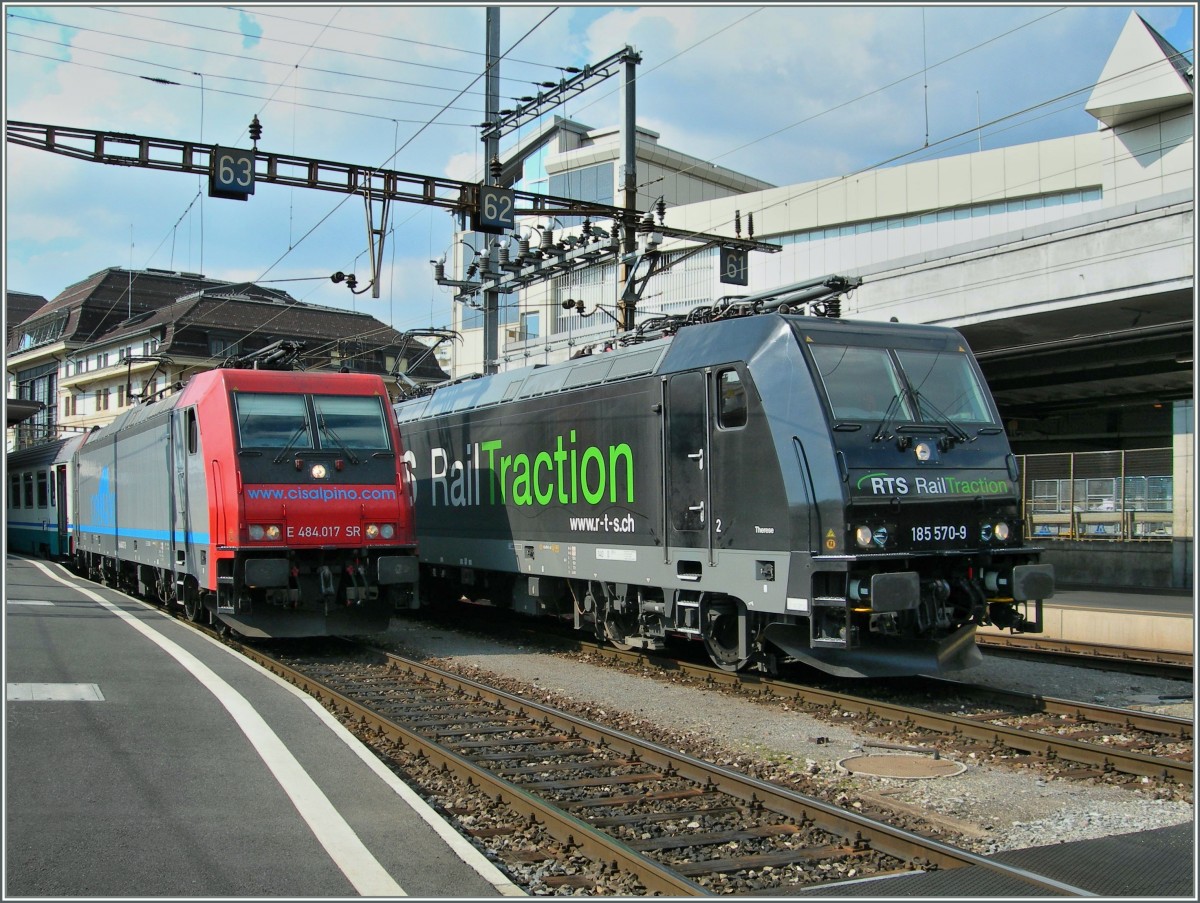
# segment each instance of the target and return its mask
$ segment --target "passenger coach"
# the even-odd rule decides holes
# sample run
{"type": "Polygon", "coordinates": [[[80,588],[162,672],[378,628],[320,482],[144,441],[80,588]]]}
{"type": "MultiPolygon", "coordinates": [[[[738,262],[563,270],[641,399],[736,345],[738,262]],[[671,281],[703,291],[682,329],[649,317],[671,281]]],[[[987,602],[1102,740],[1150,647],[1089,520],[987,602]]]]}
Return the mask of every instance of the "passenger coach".
{"type": "Polygon", "coordinates": [[[70,555],[74,524],[70,516],[70,463],[72,454],[85,439],[81,434],[21,449],[7,455],[8,490],[6,507],[7,549],[48,558],[58,558],[70,555]]]}

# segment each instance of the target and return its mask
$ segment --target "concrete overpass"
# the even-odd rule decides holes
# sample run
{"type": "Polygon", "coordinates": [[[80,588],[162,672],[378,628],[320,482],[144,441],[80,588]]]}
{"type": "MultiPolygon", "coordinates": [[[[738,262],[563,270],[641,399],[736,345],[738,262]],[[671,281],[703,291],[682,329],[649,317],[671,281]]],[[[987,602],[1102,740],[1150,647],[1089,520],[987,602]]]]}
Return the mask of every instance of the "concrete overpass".
{"type": "Polygon", "coordinates": [[[864,282],[844,309],[844,316],[952,325],[964,333],[978,357],[1006,420],[1021,421],[1142,405],[1169,404],[1193,397],[1194,293],[1194,199],[1190,191],[1103,209],[954,248],[891,262],[861,273],[864,282]]]}

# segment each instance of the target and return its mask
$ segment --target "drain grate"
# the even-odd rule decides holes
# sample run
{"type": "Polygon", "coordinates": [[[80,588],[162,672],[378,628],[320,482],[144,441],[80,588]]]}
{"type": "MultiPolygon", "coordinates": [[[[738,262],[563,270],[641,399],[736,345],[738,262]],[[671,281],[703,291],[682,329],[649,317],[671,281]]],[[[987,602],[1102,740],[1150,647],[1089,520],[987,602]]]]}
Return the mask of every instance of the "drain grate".
{"type": "Polygon", "coordinates": [[[838,761],[838,767],[852,774],[903,779],[927,779],[956,776],[966,770],[965,764],[942,758],[927,756],[884,754],[863,754],[849,756],[838,761]]]}

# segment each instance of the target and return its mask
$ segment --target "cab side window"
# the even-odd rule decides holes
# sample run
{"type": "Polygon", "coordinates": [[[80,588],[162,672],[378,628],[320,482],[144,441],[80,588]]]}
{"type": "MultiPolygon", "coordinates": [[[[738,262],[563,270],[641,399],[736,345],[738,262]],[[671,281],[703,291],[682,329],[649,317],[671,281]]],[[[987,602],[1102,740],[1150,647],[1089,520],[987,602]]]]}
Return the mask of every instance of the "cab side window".
{"type": "Polygon", "coordinates": [[[722,371],[718,374],[717,385],[717,415],[719,427],[723,429],[734,429],[744,427],[748,418],[746,389],[737,371],[731,369],[722,371]]]}
{"type": "Polygon", "coordinates": [[[195,408],[189,408],[187,411],[186,430],[187,448],[189,456],[197,453],[198,449],[198,425],[197,416],[195,408]]]}

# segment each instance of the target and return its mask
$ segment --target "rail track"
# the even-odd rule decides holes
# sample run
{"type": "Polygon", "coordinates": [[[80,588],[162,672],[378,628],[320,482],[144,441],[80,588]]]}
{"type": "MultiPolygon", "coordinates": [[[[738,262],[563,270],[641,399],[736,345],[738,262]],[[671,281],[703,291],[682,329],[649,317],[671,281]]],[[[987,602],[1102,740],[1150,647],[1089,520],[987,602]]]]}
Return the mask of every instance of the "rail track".
{"type": "Polygon", "coordinates": [[[539,876],[545,887],[605,885],[625,892],[681,896],[794,890],[834,880],[904,872],[975,867],[1003,874],[1038,893],[1077,894],[1078,889],[925,837],[513,695],[437,668],[378,651],[275,658],[254,647],[240,646],[245,655],[324,702],[386,758],[422,766],[429,782],[456,780],[443,805],[464,820],[468,831],[509,864],[572,862],[574,872],[539,876]]]}
{"type": "Polygon", "coordinates": [[[1194,657],[1192,653],[1162,651],[1046,638],[1033,635],[979,634],[975,635],[978,645],[990,654],[1003,654],[1064,663],[1078,666],[1093,667],[1175,679],[1186,679],[1194,670],[1194,657]]]}
{"type": "Polygon", "coordinates": [[[591,643],[578,643],[580,649],[595,657],[682,674],[710,686],[733,688],[758,697],[785,700],[821,712],[851,713],[877,733],[889,728],[903,734],[910,744],[919,736],[939,744],[944,754],[952,748],[965,752],[1002,748],[1057,765],[1061,777],[1094,777],[1118,773],[1171,782],[1189,790],[1193,787],[1193,725],[1188,719],[1006,691],[936,678],[920,678],[864,688],[855,694],[752,674],[726,672],[708,665],[654,656],[591,643]],[[921,706],[896,700],[921,695],[921,706]]]}

